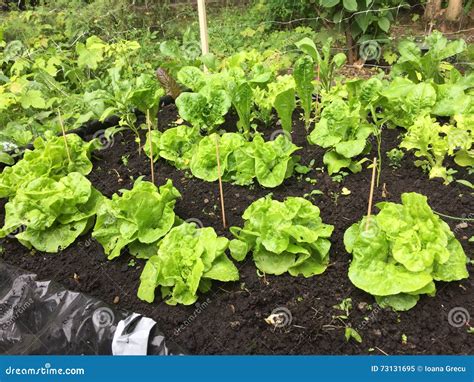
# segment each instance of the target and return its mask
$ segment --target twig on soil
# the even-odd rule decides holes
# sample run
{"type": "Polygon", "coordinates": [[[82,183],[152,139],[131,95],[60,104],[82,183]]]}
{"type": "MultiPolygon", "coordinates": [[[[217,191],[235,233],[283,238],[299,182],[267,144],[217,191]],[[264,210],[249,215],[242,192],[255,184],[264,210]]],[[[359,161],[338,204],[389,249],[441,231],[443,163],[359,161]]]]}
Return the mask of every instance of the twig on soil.
{"type": "Polygon", "coordinates": [[[61,127],[64,140],[65,147],[67,154],[69,162],[70,163],[72,162],[70,153],[68,145],[67,140],[66,134],[63,122],[60,111],[58,108],[58,114],[59,122],[61,127]]]}
{"type": "Polygon", "coordinates": [[[390,355],[378,347],[376,346],[375,345],[375,349],[379,350],[380,352],[387,356],[388,356],[390,355]]]}

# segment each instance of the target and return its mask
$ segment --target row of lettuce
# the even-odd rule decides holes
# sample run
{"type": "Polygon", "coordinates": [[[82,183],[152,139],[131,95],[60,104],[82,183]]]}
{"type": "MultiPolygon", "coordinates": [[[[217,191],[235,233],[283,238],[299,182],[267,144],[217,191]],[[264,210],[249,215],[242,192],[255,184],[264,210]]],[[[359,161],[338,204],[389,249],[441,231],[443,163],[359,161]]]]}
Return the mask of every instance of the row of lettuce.
{"type": "MultiPolygon", "coordinates": [[[[244,227],[230,227],[234,240],[218,236],[213,228],[197,226],[175,215],[174,208],[181,195],[169,179],[161,188],[139,177],[131,190],[122,190],[109,199],[96,190],[86,176],[92,170],[91,153],[97,146],[97,141],[85,142],[76,134],[68,134],[69,154],[62,137],[36,138],[33,150],[27,150],[23,158],[0,175],[0,197],[7,197],[5,223],[0,232],[0,237],[15,237],[24,246],[43,252],[55,253],[72,245],[78,237],[92,230],[92,235],[103,247],[110,261],[125,253],[146,260],[138,293],[139,298],[152,303],[155,299],[155,291],[159,286],[163,300],[169,304],[193,304],[200,294],[211,290],[213,280],[227,282],[239,280],[239,268],[228,258],[227,249],[234,260],[242,261],[251,253],[256,267],[262,272],[275,275],[287,273],[295,277],[311,277],[323,273],[328,266],[333,226],[323,223],[318,207],[302,197],[289,197],[282,201],[274,200],[270,194],[252,203],[243,213],[244,227]]],[[[381,306],[407,311],[425,294],[432,296],[436,293],[435,281],[453,281],[468,278],[466,254],[447,224],[432,212],[425,196],[415,193],[404,193],[401,204],[386,202],[377,204],[380,212],[369,220],[364,218],[347,229],[344,236],[345,249],[353,256],[348,277],[357,287],[373,295],[381,306]]]]}
{"type": "MultiPolygon", "coordinates": [[[[47,131],[59,132],[62,121],[70,129],[92,120],[103,120],[112,115],[118,115],[120,119],[117,129],[129,128],[134,130],[141,145],[136,111],[149,114],[154,122],[160,98],[165,93],[175,98],[180,117],[189,123],[193,130],[179,126],[162,133],[154,130],[146,145],[153,147],[156,159],[165,158],[181,169],[189,169],[197,178],[214,181],[218,163],[212,154],[210,141],[220,138],[223,149],[221,161],[229,165],[225,179],[246,186],[254,177],[262,186],[275,187],[292,174],[297,158],[290,156],[297,148],[285,139],[291,140],[295,110],[301,109],[310,142],[326,149],[323,159],[330,175],[348,169],[355,173],[362,168],[363,156],[370,151],[370,142],[375,137],[381,162],[382,129],[400,127],[406,132],[400,148],[412,151],[418,159],[415,163],[432,177],[441,177],[447,184],[455,178],[456,168],[446,168],[447,158],[452,157],[458,166],[471,168],[474,164],[473,136],[474,114],[474,73],[462,74],[447,61],[467,48],[463,40],[448,41],[441,33],[435,32],[424,41],[425,51],[413,41],[403,41],[399,47],[400,55],[388,78],[382,73],[367,80],[335,81],[335,72],[347,61],[343,52],[333,55],[330,38],[320,50],[308,37],[299,41],[294,48],[299,52],[290,72],[280,66],[277,52],[244,51],[222,60],[210,55],[186,63],[193,64],[179,69],[173,60],[160,62],[161,68],[155,74],[154,65],[141,58],[140,45],[134,41],[105,42],[94,36],[70,46],[39,37],[28,48],[19,41],[4,43],[0,77],[0,136],[5,150],[29,143],[33,138],[47,131]],[[215,137],[229,112],[238,114],[238,133],[215,137]],[[267,129],[284,131],[283,138],[264,144],[258,136],[267,129]],[[273,174],[271,162],[283,161],[273,174]],[[206,73],[197,66],[203,63],[208,67],[206,73]]],[[[12,163],[12,159],[2,152],[0,158],[3,162],[12,163]]],[[[165,42],[162,51],[170,51],[165,42]]]]}

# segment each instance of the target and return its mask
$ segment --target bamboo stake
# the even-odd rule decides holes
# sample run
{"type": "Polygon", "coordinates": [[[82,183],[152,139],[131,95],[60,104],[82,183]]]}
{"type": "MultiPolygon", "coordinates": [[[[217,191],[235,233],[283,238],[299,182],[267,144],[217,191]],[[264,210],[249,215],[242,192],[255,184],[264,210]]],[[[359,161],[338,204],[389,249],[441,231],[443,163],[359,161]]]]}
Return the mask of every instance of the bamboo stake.
{"type": "Polygon", "coordinates": [[[366,222],[365,229],[366,232],[369,228],[370,221],[372,208],[373,198],[374,189],[375,183],[375,178],[377,166],[377,159],[378,158],[374,157],[373,164],[371,184],[369,196],[368,209],[366,222]]]}
{"type": "Polygon", "coordinates": [[[216,135],[216,142],[215,140],[216,148],[216,155],[218,171],[219,185],[220,196],[221,206],[222,217],[223,227],[226,228],[227,226],[226,219],[225,206],[223,189],[222,182],[221,171],[220,156],[218,139],[219,135],[216,135]]]}
{"type": "MultiPolygon", "coordinates": [[[[202,55],[205,55],[209,53],[209,40],[207,24],[207,17],[206,13],[205,0],[197,0],[199,20],[201,45],[202,55]]],[[[216,135],[216,139],[215,143],[216,147],[216,155],[218,171],[220,197],[222,217],[223,227],[225,228],[227,227],[226,218],[224,196],[223,188],[222,183],[222,179],[220,159],[219,145],[218,141],[219,135],[216,135]]],[[[207,69],[204,65],[204,71],[207,72],[207,69]]]]}
{"type": "Polygon", "coordinates": [[[67,154],[69,162],[70,163],[72,162],[69,147],[67,141],[66,133],[65,130],[60,110],[59,109],[57,110],[60,124],[62,131],[65,147],[67,154]]]}
{"type": "Polygon", "coordinates": [[[155,183],[154,170],[154,164],[153,147],[151,131],[152,131],[151,127],[150,112],[148,108],[147,110],[146,117],[146,121],[148,129],[149,138],[150,146],[150,161],[151,175],[151,179],[153,184],[155,183]]]}
{"type": "Polygon", "coordinates": [[[207,23],[207,18],[206,11],[205,0],[197,0],[198,6],[199,21],[200,29],[201,46],[202,54],[204,55],[209,53],[209,42],[207,23]]]}

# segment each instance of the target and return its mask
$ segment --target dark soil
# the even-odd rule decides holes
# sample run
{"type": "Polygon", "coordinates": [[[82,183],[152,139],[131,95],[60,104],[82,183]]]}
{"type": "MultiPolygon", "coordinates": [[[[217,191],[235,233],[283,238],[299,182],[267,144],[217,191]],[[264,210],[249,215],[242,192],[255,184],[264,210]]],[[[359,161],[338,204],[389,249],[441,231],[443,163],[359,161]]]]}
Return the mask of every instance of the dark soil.
{"type": "MultiPolygon", "coordinates": [[[[468,333],[469,325],[456,328],[448,323],[448,314],[454,307],[461,307],[474,314],[474,277],[459,282],[439,283],[436,298],[422,297],[414,309],[398,314],[375,306],[373,297],[355,288],[347,277],[350,256],[344,251],[343,232],[366,213],[371,170],[365,168],[361,173],[348,175],[339,183],[332,180],[326,173],[316,170],[302,177],[294,176],[278,188],[270,190],[256,186],[247,188],[224,184],[227,219],[230,225],[242,225],[241,213],[254,201],[270,192],[279,200],[287,196],[302,196],[316,189],[323,191],[324,195],[316,195],[312,202],[319,206],[324,223],[336,225],[332,238],[331,263],[324,274],[306,279],[286,275],[259,277],[250,256],[244,264],[238,264],[242,279],[236,283],[216,284],[211,292],[202,296],[194,306],[168,306],[159,299],[151,305],[137,299],[136,294],[143,262],[130,263],[131,257],[126,254],[111,262],[106,259],[100,245],[87,234],[66,250],[58,254],[31,253],[12,238],[0,241],[4,249],[0,257],[5,262],[37,273],[40,279],[57,281],[69,289],[90,294],[111,304],[118,301],[118,307],[143,314],[154,319],[169,337],[191,353],[204,354],[474,354],[474,335],[468,333]],[[292,324],[276,329],[268,325],[264,320],[274,309],[286,307],[292,314],[292,324]],[[345,314],[334,307],[347,297],[352,299],[353,308],[347,321],[336,317],[345,314]],[[350,325],[359,332],[363,340],[362,344],[344,339],[344,325],[350,325]],[[352,192],[346,196],[340,194],[343,186],[352,192]],[[307,177],[318,180],[316,184],[306,181],[307,177]]],[[[474,202],[470,189],[453,181],[448,187],[436,180],[428,180],[427,175],[413,165],[413,158],[405,158],[400,169],[391,169],[385,156],[380,186],[375,191],[375,202],[386,200],[399,202],[401,193],[415,191],[427,195],[431,206],[437,212],[458,217],[474,216],[474,202]]],[[[147,157],[139,154],[133,133],[126,132],[116,135],[112,146],[95,154],[93,172],[88,176],[94,186],[108,197],[122,188],[131,188],[134,178],[143,174],[149,180],[150,169],[147,157]]],[[[219,234],[231,237],[221,224],[217,183],[207,183],[190,177],[161,160],[155,164],[156,183],[161,186],[169,177],[184,196],[176,205],[176,213],[184,219],[199,219],[207,226],[213,226],[219,234]]],[[[306,131],[296,114],[293,142],[302,147],[299,153],[307,165],[314,158],[316,167],[322,167],[323,149],[306,144],[306,131]]],[[[446,219],[470,257],[474,246],[467,241],[474,233],[474,224],[446,219]]],[[[397,146],[399,130],[384,130],[382,153],[397,146]]],[[[171,105],[164,108],[160,114],[160,128],[171,125],[177,118],[175,107],[171,105]]],[[[225,125],[231,130],[236,123],[231,116],[225,125]]],[[[467,175],[460,172],[457,176],[467,179],[467,175]]],[[[375,156],[375,145],[370,156],[375,156]]],[[[473,266],[468,266],[472,275],[473,266]]]]}

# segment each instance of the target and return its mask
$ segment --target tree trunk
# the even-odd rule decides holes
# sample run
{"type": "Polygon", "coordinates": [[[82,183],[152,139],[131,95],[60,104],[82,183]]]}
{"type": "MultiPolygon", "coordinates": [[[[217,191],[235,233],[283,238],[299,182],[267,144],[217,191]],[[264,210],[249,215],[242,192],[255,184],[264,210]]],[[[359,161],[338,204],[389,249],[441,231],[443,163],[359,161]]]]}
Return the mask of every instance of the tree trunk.
{"type": "Polygon", "coordinates": [[[348,63],[349,65],[353,65],[357,58],[353,51],[355,51],[353,45],[354,44],[351,32],[349,27],[348,25],[345,31],[346,42],[346,46],[348,51],[348,63]]]}
{"type": "Polygon", "coordinates": [[[444,15],[446,20],[449,21],[457,21],[461,15],[463,7],[462,6],[462,0],[449,0],[448,6],[444,15]]]}
{"type": "Polygon", "coordinates": [[[424,19],[427,21],[432,21],[438,17],[441,11],[441,0],[427,0],[424,13],[424,19]]]}

